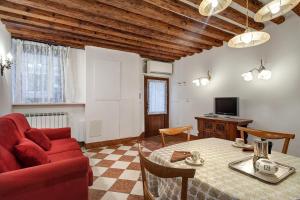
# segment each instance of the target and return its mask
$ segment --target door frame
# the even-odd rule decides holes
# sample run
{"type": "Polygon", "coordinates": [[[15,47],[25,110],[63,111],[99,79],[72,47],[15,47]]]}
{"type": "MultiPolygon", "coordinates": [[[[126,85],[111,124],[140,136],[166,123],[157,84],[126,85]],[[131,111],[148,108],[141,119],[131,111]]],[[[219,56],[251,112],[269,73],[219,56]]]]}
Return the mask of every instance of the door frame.
{"type": "MultiPolygon", "coordinates": [[[[167,116],[164,122],[166,125],[165,129],[169,127],[169,104],[170,106],[169,97],[169,92],[170,94],[169,88],[170,90],[169,83],[169,79],[168,77],[164,77],[148,76],[144,76],[144,127],[145,137],[147,137],[148,122],[147,118],[148,112],[148,94],[147,81],[148,79],[159,80],[163,80],[167,82],[167,114],[164,114],[167,116]]],[[[159,114],[152,114],[155,115],[161,115],[159,114]]]]}

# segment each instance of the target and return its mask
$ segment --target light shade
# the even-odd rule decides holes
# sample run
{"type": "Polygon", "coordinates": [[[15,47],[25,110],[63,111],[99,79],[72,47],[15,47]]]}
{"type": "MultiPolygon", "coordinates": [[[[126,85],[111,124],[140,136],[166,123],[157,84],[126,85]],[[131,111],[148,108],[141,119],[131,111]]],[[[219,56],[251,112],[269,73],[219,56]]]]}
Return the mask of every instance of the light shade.
{"type": "Polygon", "coordinates": [[[270,70],[264,69],[263,70],[259,72],[258,77],[258,79],[267,80],[271,79],[272,73],[270,70]]]}
{"type": "Polygon", "coordinates": [[[263,7],[255,14],[254,19],[257,22],[263,22],[268,21],[285,14],[291,10],[295,7],[296,7],[299,2],[300,4],[300,0],[274,0],[267,4],[263,7]]]}
{"type": "Polygon", "coordinates": [[[196,79],[192,81],[193,84],[198,87],[200,86],[200,79],[196,79]]]}
{"type": "Polygon", "coordinates": [[[232,0],[203,0],[200,5],[199,8],[199,13],[204,16],[210,16],[218,13],[222,11],[228,7],[231,4],[232,0]]]}
{"type": "Polygon", "coordinates": [[[228,46],[234,48],[243,48],[255,46],[262,44],[266,42],[270,39],[270,35],[268,33],[260,31],[254,31],[246,30],[245,33],[238,35],[234,37],[228,42],[228,46]]]}
{"type": "Polygon", "coordinates": [[[247,72],[241,75],[244,79],[246,81],[252,81],[253,80],[253,76],[252,72],[247,72]]]}

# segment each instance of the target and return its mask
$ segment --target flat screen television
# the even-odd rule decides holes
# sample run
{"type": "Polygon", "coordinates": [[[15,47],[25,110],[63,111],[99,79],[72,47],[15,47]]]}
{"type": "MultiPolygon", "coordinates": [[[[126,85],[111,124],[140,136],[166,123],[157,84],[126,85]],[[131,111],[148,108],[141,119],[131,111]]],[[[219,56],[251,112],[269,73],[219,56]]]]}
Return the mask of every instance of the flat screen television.
{"type": "Polygon", "coordinates": [[[239,101],[238,97],[216,97],[215,100],[214,104],[215,108],[215,114],[224,115],[234,116],[238,116],[239,114],[239,101]]]}

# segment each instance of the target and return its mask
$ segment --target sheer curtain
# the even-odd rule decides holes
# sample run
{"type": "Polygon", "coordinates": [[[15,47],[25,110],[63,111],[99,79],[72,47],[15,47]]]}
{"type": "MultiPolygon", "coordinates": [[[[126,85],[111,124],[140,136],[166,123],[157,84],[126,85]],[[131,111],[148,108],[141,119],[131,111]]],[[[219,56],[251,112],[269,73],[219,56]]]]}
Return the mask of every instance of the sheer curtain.
{"type": "Polygon", "coordinates": [[[167,83],[166,81],[158,80],[148,80],[148,107],[148,114],[163,114],[167,113],[167,83]]]}
{"type": "Polygon", "coordinates": [[[66,102],[66,99],[70,99],[73,94],[73,88],[69,88],[74,84],[70,83],[73,81],[72,77],[72,73],[68,65],[69,47],[54,46],[41,43],[12,39],[12,49],[14,56],[14,62],[12,83],[13,89],[13,99],[14,103],[57,103],[66,102]]]}

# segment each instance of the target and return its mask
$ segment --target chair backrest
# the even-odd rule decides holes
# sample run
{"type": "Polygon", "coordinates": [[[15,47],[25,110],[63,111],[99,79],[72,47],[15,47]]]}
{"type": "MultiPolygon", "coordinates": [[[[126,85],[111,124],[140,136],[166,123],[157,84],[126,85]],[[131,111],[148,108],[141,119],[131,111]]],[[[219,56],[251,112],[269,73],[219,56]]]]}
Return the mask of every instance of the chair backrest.
{"type": "Polygon", "coordinates": [[[192,130],[192,126],[190,125],[186,126],[173,128],[159,129],[160,135],[161,133],[162,146],[165,146],[165,140],[164,135],[170,135],[172,136],[180,134],[186,132],[187,134],[187,139],[189,142],[190,138],[190,131],[192,130]]]}
{"type": "Polygon", "coordinates": [[[181,200],[185,200],[187,199],[188,179],[189,178],[193,178],[195,174],[195,169],[183,169],[167,167],[158,164],[153,162],[148,159],[143,155],[142,150],[140,144],[138,146],[139,151],[140,161],[142,176],[144,195],[144,199],[149,200],[154,200],[153,196],[150,192],[148,188],[146,174],[146,170],[152,174],[158,177],[163,178],[170,178],[181,177],[182,179],[181,200]]]}
{"type": "Polygon", "coordinates": [[[290,139],[294,139],[295,138],[295,134],[288,133],[276,132],[267,131],[259,130],[248,128],[238,126],[237,129],[238,130],[239,130],[241,134],[241,138],[245,139],[245,133],[247,133],[254,136],[261,138],[268,139],[285,139],[282,151],[282,153],[287,153],[290,139]]]}

